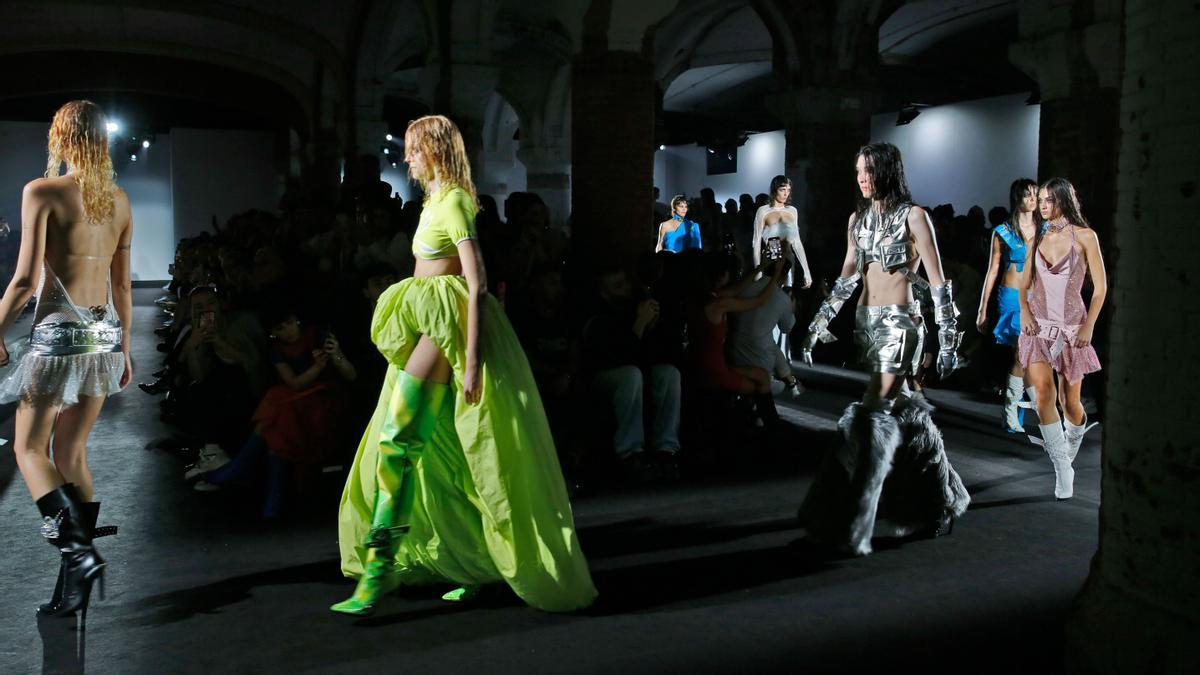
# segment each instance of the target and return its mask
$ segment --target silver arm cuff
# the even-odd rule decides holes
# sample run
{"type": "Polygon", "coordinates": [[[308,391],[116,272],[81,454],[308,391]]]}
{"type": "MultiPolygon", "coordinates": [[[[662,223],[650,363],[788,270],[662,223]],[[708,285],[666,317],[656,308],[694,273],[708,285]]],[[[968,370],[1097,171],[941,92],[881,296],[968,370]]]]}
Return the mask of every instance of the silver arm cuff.
{"type": "Polygon", "coordinates": [[[963,337],[963,332],[957,329],[957,318],[959,312],[953,301],[952,281],[948,281],[942,286],[930,286],[930,292],[934,309],[933,314],[938,327],[939,352],[938,359],[939,376],[946,377],[961,365],[958,358],[957,352],[963,337]]]}
{"type": "Polygon", "coordinates": [[[948,281],[943,285],[929,287],[934,309],[934,321],[944,327],[948,321],[951,326],[956,324],[955,320],[960,313],[953,301],[952,281],[948,281]]]}
{"type": "Polygon", "coordinates": [[[822,342],[832,342],[837,339],[827,329],[828,325],[837,315],[846,300],[850,298],[857,286],[860,278],[860,274],[856,273],[850,276],[837,278],[829,295],[822,304],[808,328],[809,333],[814,336],[822,342]]]}

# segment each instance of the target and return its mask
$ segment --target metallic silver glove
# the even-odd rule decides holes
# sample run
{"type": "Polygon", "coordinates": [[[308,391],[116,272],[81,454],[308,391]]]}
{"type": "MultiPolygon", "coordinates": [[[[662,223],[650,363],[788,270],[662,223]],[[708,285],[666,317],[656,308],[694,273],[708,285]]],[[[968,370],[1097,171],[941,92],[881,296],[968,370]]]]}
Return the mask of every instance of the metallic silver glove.
{"type": "Polygon", "coordinates": [[[828,325],[837,315],[845,301],[850,298],[857,286],[861,275],[857,273],[850,276],[837,278],[829,295],[822,304],[808,327],[808,333],[801,344],[801,353],[803,361],[808,365],[812,365],[812,349],[819,342],[829,343],[837,340],[828,330],[828,325]]]}
{"type": "Polygon", "coordinates": [[[956,369],[962,366],[957,351],[962,341],[963,333],[957,329],[957,319],[959,312],[953,301],[952,282],[948,280],[943,286],[929,286],[934,309],[934,319],[938,326],[939,353],[937,359],[937,368],[939,376],[944,379],[956,369]]]}

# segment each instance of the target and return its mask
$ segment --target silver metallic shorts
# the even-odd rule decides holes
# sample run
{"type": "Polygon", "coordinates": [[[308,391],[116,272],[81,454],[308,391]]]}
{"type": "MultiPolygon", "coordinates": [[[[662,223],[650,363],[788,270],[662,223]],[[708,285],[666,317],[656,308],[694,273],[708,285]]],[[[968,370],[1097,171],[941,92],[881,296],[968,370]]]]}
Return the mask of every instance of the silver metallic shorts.
{"type": "Polygon", "coordinates": [[[919,303],[901,305],[857,306],[855,340],[859,348],[860,361],[869,372],[886,373],[915,373],[920,362],[926,330],[921,317],[919,303]]]}

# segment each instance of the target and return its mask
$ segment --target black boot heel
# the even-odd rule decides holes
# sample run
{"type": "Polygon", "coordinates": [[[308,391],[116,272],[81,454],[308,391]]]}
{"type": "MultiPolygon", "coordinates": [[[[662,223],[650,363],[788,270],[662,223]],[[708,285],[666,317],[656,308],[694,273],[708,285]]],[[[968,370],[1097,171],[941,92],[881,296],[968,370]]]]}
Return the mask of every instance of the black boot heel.
{"type": "Polygon", "coordinates": [[[86,611],[93,583],[104,574],[105,563],[92,544],[94,522],[88,523],[87,509],[80,503],[73,485],[67,484],[56,489],[37,500],[37,505],[43,517],[42,535],[62,553],[61,577],[63,582],[61,597],[57,605],[44,614],[51,616],[68,616],[78,610],[86,611]]]}
{"type": "Polygon", "coordinates": [[[101,563],[95,570],[92,576],[85,579],[86,586],[83,591],[82,600],[79,607],[80,617],[80,626],[82,630],[86,625],[86,621],[87,611],[90,604],[91,594],[94,586],[99,593],[99,598],[102,602],[105,598],[104,578],[105,564],[101,563]]]}
{"type": "MultiPolygon", "coordinates": [[[[91,529],[93,539],[116,535],[118,531],[118,526],[96,526],[101,502],[86,502],[81,504],[82,513],[85,520],[84,524],[91,529]]],[[[52,615],[57,614],[62,602],[64,575],[66,566],[65,561],[60,563],[60,569],[51,601],[43,604],[38,607],[37,613],[41,615],[52,615]]],[[[52,544],[57,545],[56,541],[51,541],[52,544]]]]}

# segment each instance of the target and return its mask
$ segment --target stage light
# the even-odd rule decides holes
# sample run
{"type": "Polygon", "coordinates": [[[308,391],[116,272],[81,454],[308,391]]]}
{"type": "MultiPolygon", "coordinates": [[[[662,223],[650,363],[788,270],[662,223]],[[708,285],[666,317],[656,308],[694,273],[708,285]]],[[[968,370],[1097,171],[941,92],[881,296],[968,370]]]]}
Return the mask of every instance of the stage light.
{"type": "Polygon", "coordinates": [[[914,106],[909,105],[901,108],[897,116],[896,126],[906,125],[912,122],[921,112],[914,106]]]}
{"type": "Polygon", "coordinates": [[[666,147],[665,144],[660,144],[659,149],[661,151],[665,150],[666,147]]]}
{"type": "Polygon", "coordinates": [[[120,123],[113,121],[109,121],[106,125],[106,130],[111,134],[115,134],[119,132],[120,128],[120,123]]]}
{"type": "Polygon", "coordinates": [[[710,154],[715,154],[715,150],[712,148],[707,148],[707,152],[710,154]]]}
{"type": "Polygon", "coordinates": [[[390,149],[386,147],[384,149],[383,147],[383,152],[385,155],[390,154],[390,149]]]}
{"type": "Polygon", "coordinates": [[[130,159],[131,162],[135,162],[138,161],[138,156],[135,154],[131,154],[130,159]]]}
{"type": "Polygon", "coordinates": [[[393,140],[393,135],[389,133],[385,135],[385,140],[389,142],[393,140]]]}
{"type": "Polygon", "coordinates": [[[143,140],[141,144],[143,148],[149,148],[151,144],[149,140],[143,140]]]}

